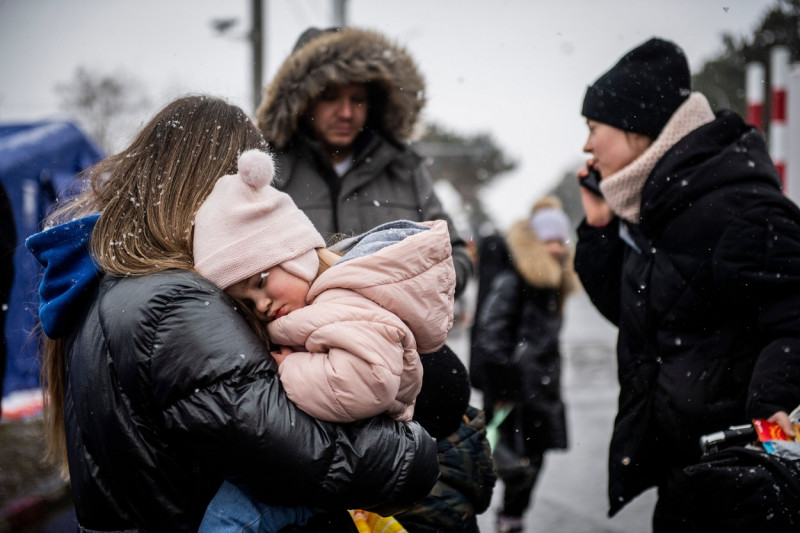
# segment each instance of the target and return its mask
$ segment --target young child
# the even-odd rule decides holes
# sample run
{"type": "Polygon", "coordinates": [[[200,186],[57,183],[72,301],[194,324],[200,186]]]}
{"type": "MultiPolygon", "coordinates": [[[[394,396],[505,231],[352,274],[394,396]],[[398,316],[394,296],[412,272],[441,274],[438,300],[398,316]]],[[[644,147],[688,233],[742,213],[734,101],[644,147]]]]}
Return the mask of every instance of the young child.
{"type": "MultiPolygon", "coordinates": [[[[195,270],[248,307],[266,324],[282,383],[290,399],[309,414],[323,421],[349,422],[385,413],[399,420],[411,420],[423,373],[418,353],[430,353],[443,346],[453,321],[454,270],[446,221],[420,223],[401,221],[385,224],[362,235],[340,242],[334,250],[342,256],[329,268],[320,268],[320,255],[331,264],[323,239],[306,216],[287,195],[270,186],[275,171],[270,155],[253,149],[240,155],[238,174],[221,177],[196,215],[194,231],[195,270]]],[[[255,501],[257,515],[231,508],[231,502],[242,502],[228,493],[221,509],[212,500],[203,527],[224,515],[229,519],[237,514],[270,522],[268,531],[277,531],[287,524],[302,524],[315,514],[313,509],[264,506],[255,501]]],[[[246,489],[226,482],[220,493],[246,489]]]]}
{"type": "Polygon", "coordinates": [[[491,502],[496,476],[489,443],[486,437],[486,420],[484,411],[468,405],[472,391],[468,371],[455,353],[446,346],[434,354],[420,354],[424,372],[422,389],[416,400],[414,417],[437,441],[440,477],[428,495],[394,517],[408,533],[478,533],[477,516],[487,510],[491,502]]]}

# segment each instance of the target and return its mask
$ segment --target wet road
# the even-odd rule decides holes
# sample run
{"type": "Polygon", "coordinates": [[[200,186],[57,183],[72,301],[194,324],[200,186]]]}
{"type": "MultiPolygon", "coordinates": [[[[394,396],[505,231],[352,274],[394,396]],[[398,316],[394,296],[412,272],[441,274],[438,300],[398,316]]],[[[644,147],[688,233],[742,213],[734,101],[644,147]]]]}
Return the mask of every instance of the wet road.
{"type": "MultiPolygon", "coordinates": [[[[650,531],[650,521],[656,494],[652,489],[631,503],[612,519],[607,518],[607,453],[616,407],[617,392],[615,351],[616,329],[595,311],[585,294],[581,293],[568,300],[562,337],[562,352],[564,356],[564,371],[563,382],[570,432],[570,448],[562,452],[552,452],[546,455],[544,468],[533,496],[533,504],[525,517],[526,533],[638,533],[650,531]]],[[[503,485],[498,482],[491,508],[478,518],[482,533],[493,533],[503,485]]],[[[469,357],[467,332],[455,328],[447,343],[463,358],[469,357]]],[[[472,403],[481,406],[480,394],[476,390],[472,403]]]]}

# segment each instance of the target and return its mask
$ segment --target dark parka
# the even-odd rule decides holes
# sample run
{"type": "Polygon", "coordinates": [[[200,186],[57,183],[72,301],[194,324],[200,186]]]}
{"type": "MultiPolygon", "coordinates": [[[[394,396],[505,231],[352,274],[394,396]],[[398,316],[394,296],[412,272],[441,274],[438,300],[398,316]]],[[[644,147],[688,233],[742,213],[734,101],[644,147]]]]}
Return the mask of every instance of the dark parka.
{"type": "Polygon", "coordinates": [[[640,225],[616,219],[606,227],[580,226],[575,268],[594,304],[618,329],[619,409],[611,442],[609,492],[611,516],[642,491],[660,482],[665,470],[693,463],[699,458],[699,436],[781,410],[790,411],[800,403],[800,210],[781,193],[779,177],[769,157],[762,135],[731,112],[720,112],[714,121],[692,131],[666,152],[650,173],[642,191],[640,225]],[[623,241],[619,229],[631,236],[623,241]]]}
{"type": "Polygon", "coordinates": [[[337,510],[378,507],[378,512],[394,513],[426,495],[439,476],[435,443],[416,423],[399,423],[385,416],[346,425],[325,424],[306,415],[287,399],[266,344],[255,335],[231,299],[202,277],[179,270],[126,278],[105,276],[95,271],[85,245],[98,217],[94,215],[52,228],[29,238],[25,244],[47,268],[40,286],[42,327],[50,334],[65,331],[64,424],[72,494],[79,524],[90,530],[196,531],[208,504],[224,478],[249,487],[266,501],[277,504],[304,504],[337,510]]]}
{"type": "Polygon", "coordinates": [[[351,28],[336,31],[308,31],[265,90],[265,97],[257,113],[258,124],[275,153],[277,172],[273,185],[288,194],[308,216],[326,240],[341,234],[349,235],[363,233],[383,223],[400,219],[423,221],[439,219],[448,221],[456,273],[456,297],[462,292],[472,272],[473,266],[464,241],[458,234],[436,195],[421,157],[407,144],[424,104],[424,81],[412,59],[404,49],[378,33],[351,28]],[[342,177],[337,175],[321,145],[312,138],[305,122],[312,103],[328,84],[369,83],[370,91],[367,124],[354,143],[354,163],[342,177]]]}
{"type": "Polygon", "coordinates": [[[517,453],[528,456],[538,455],[549,449],[563,449],[567,447],[567,431],[565,409],[561,394],[561,359],[559,343],[563,306],[566,296],[579,286],[569,258],[563,266],[551,256],[525,219],[517,222],[510,229],[506,239],[513,267],[499,272],[492,282],[475,324],[473,357],[480,354],[475,366],[481,368],[485,376],[484,403],[490,415],[496,401],[514,401],[515,409],[501,427],[508,443],[514,443],[517,453]]]}

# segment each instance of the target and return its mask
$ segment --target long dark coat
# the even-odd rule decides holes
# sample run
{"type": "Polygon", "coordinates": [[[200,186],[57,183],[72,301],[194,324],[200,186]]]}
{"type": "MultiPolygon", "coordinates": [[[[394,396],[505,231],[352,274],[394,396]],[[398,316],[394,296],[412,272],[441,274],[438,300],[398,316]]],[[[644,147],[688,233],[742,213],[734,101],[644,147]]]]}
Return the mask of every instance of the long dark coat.
{"type": "Polygon", "coordinates": [[[567,447],[567,433],[565,407],[561,394],[561,357],[559,343],[564,298],[578,285],[569,261],[564,267],[551,257],[530,227],[527,220],[521,220],[512,226],[506,240],[513,265],[496,275],[482,304],[473,332],[473,357],[480,357],[473,364],[473,372],[483,372],[484,405],[491,417],[495,401],[514,401],[515,409],[500,429],[506,433],[506,442],[515,443],[517,453],[524,455],[539,454],[548,449],[562,449],[567,447]]]}
{"type": "Polygon", "coordinates": [[[641,492],[659,483],[666,469],[694,463],[700,456],[699,436],[784,410],[789,412],[800,403],[800,210],[781,193],[779,177],[769,157],[762,135],[731,112],[721,112],[714,121],[696,129],[675,144],[657,163],[643,187],[640,225],[617,221],[601,229],[580,225],[575,269],[594,304],[612,322],[619,326],[618,359],[620,395],[609,459],[609,495],[611,515],[641,492]]]}

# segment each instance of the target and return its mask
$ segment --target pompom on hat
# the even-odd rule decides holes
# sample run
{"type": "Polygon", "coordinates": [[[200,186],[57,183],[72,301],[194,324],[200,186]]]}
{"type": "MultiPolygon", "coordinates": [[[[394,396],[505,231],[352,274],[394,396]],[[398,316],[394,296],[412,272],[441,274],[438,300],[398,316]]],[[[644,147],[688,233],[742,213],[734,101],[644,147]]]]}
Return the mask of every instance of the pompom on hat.
{"type": "Polygon", "coordinates": [[[238,173],[221,177],[195,217],[193,246],[196,271],[223,290],[240,281],[279,265],[290,273],[311,283],[316,276],[319,264],[316,248],[325,246],[324,240],[307,216],[297,207],[289,196],[271,186],[274,175],[274,163],[270,155],[257,149],[242,152],[238,160],[238,173]]]}
{"type": "Polygon", "coordinates": [[[625,54],[619,61],[588,88],[583,102],[582,115],[589,119],[613,126],[622,130],[642,134],[655,139],[677,109],[691,94],[691,77],[686,57],[682,49],[674,43],[658,38],[652,38],[625,54]]]}

